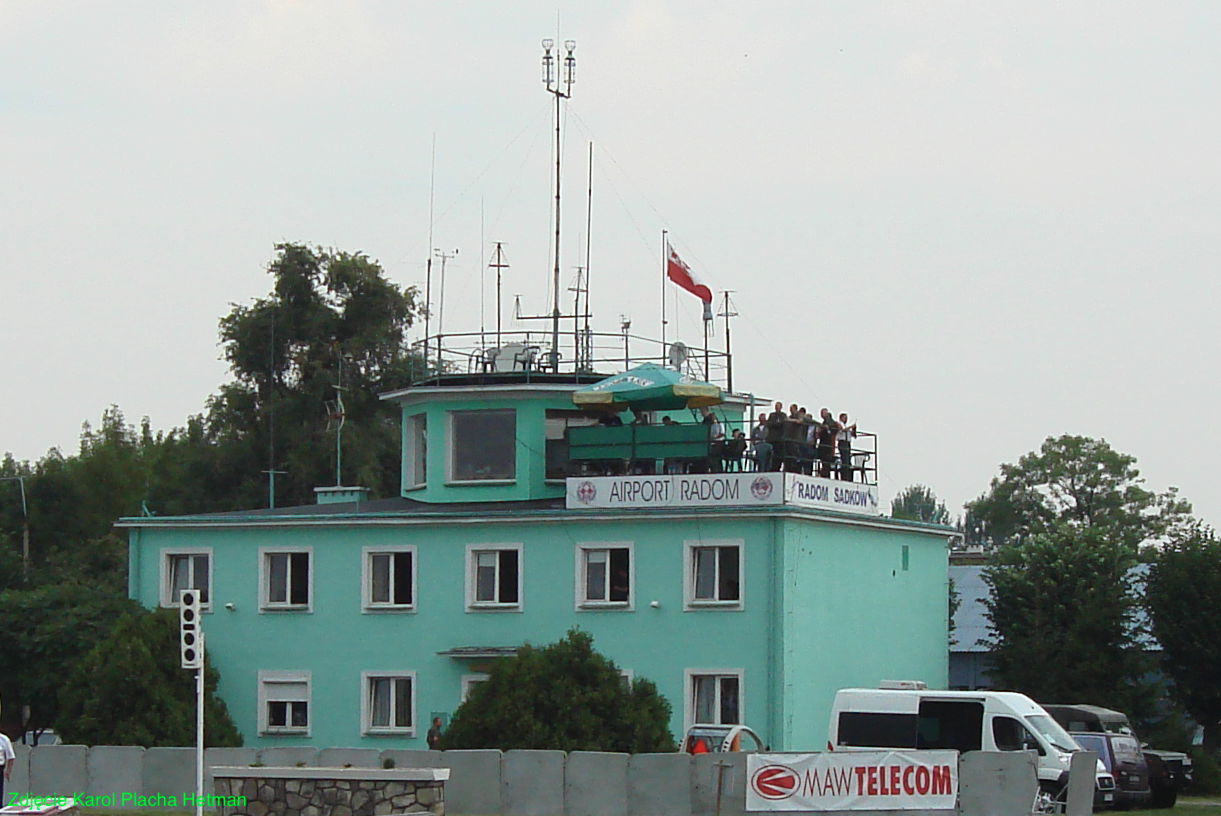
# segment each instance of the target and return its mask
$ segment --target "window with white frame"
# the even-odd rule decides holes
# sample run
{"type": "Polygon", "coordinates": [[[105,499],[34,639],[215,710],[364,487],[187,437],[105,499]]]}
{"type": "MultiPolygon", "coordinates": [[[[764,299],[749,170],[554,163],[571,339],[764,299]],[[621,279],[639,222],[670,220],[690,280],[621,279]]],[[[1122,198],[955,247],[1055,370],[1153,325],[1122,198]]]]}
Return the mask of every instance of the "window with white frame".
{"type": "Polygon", "coordinates": [[[364,672],[362,676],[363,694],[362,719],[364,732],[378,734],[413,735],[415,730],[415,672],[364,672]]]}
{"type": "Polygon", "coordinates": [[[366,610],[401,611],[411,611],[415,609],[416,572],[415,567],[415,547],[404,545],[398,546],[364,548],[364,606],[366,610]]]}
{"type": "Polygon", "coordinates": [[[312,551],[308,548],[276,550],[261,550],[261,606],[267,610],[289,610],[308,611],[312,602],[312,551]]]}
{"type": "Polygon", "coordinates": [[[311,674],[307,671],[260,671],[258,676],[259,682],[259,732],[268,735],[283,734],[306,735],[310,733],[311,674]]]}
{"type": "Polygon", "coordinates": [[[686,672],[687,678],[687,724],[742,724],[742,670],[690,670],[686,672]]]}
{"type": "Polygon", "coordinates": [[[488,680],[490,675],[486,673],[472,673],[461,676],[461,682],[460,703],[465,702],[468,696],[474,687],[488,680]]]}
{"type": "Polygon", "coordinates": [[[478,481],[513,481],[516,477],[516,411],[512,409],[450,411],[450,480],[455,482],[478,481]]]}
{"type": "Polygon", "coordinates": [[[576,583],[577,606],[583,608],[630,608],[632,604],[634,576],[631,543],[577,544],[576,583]]]}
{"type": "Polygon", "coordinates": [[[181,590],[194,589],[199,590],[201,602],[205,608],[209,608],[211,600],[211,581],[212,554],[211,549],[197,549],[193,550],[164,551],[162,560],[161,601],[162,606],[177,607],[181,590]]]}
{"type": "Polygon", "coordinates": [[[520,610],[522,591],[522,546],[518,544],[498,544],[494,545],[468,547],[467,591],[467,604],[469,608],[520,610]]]}
{"type": "Polygon", "coordinates": [[[686,608],[712,607],[717,608],[742,608],[742,565],[743,541],[689,541],[686,546],[685,583],[686,608]]]}
{"type": "Polygon", "coordinates": [[[420,487],[426,485],[427,481],[427,414],[421,413],[410,416],[407,422],[408,470],[407,487],[420,487]]]}

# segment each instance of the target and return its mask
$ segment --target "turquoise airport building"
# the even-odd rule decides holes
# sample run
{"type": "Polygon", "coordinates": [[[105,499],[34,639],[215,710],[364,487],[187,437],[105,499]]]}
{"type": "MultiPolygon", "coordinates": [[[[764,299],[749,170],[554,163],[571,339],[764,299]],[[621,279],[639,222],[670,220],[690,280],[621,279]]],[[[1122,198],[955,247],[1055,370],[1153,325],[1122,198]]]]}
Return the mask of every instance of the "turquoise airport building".
{"type": "MultiPolygon", "coordinates": [[[[574,404],[574,393],[593,388],[603,375],[539,371],[515,352],[513,364],[486,360],[465,374],[444,374],[382,397],[402,410],[401,495],[371,500],[361,487],[319,487],[315,505],[191,516],[122,518],[129,535],[130,596],[147,607],[176,606],[178,589],[197,588],[206,599],[203,627],[209,658],[221,673],[220,691],[248,746],[423,748],[433,716],[448,720],[473,684],[522,643],[552,643],[577,626],[631,679],[649,677],[674,706],[670,727],[677,738],[692,723],[745,723],[776,750],[819,749],[825,744],[829,711],[836,689],[904,678],[944,689],[947,681],[947,581],[949,528],[890,519],[880,513],[877,485],[788,472],[686,466],[708,452],[708,428],[693,410],[669,411],[681,424],[607,427],[574,404]]],[[[756,400],[728,392],[713,412],[729,428],[740,428],[756,400]]]]}

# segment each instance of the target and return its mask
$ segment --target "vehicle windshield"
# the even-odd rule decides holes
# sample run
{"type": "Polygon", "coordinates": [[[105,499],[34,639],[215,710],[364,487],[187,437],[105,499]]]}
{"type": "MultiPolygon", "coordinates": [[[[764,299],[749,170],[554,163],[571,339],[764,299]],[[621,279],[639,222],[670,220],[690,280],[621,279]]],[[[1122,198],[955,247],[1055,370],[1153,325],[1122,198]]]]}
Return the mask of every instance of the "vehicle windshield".
{"type": "Polygon", "coordinates": [[[1027,715],[1026,720],[1031,727],[1054,747],[1061,751],[1071,753],[1082,749],[1077,743],[1050,715],[1044,714],[1040,715],[1027,715]]]}
{"type": "Polygon", "coordinates": [[[1077,743],[1085,749],[1093,752],[1099,756],[1108,771],[1112,771],[1112,758],[1106,748],[1106,737],[1102,735],[1078,734],[1073,736],[1077,743]]]}

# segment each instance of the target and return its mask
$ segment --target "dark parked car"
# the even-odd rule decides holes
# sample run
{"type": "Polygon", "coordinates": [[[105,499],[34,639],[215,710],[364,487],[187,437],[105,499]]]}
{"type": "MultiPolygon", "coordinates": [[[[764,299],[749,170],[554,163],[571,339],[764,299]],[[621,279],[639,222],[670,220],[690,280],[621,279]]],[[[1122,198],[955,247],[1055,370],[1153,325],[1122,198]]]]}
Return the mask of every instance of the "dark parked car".
{"type": "Polygon", "coordinates": [[[1070,734],[1084,748],[1097,754],[1116,781],[1114,805],[1117,809],[1148,806],[1152,799],[1149,766],[1135,737],[1120,734],[1075,732],[1070,730],[1070,734]]]}
{"type": "MultiPolygon", "coordinates": [[[[1148,767],[1151,805],[1156,808],[1174,807],[1179,792],[1192,781],[1192,760],[1186,753],[1150,748],[1140,745],[1148,767]]],[[[1131,737],[1139,741],[1126,715],[1121,712],[1096,706],[1080,705],[1044,705],[1045,709],[1069,732],[1114,734],[1131,737]]],[[[1117,784],[1122,785],[1116,775],[1117,784]]]]}

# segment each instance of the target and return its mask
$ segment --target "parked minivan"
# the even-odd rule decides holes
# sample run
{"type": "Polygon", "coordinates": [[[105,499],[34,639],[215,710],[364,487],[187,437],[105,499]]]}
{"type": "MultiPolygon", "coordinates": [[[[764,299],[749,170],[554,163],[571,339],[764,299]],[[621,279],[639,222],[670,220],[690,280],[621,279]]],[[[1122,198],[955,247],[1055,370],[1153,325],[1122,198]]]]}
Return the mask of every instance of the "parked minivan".
{"type": "MultiPolygon", "coordinates": [[[[1174,808],[1179,791],[1188,785],[1192,778],[1193,763],[1190,756],[1182,752],[1150,748],[1141,742],[1138,748],[1147,764],[1148,781],[1151,794],[1151,805],[1156,808],[1174,808]]],[[[1139,741],[1127,716],[1121,712],[1097,706],[1081,704],[1072,705],[1048,704],[1043,707],[1071,733],[1084,732],[1126,736],[1139,741]]],[[[1119,776],[1118,781],[1120,788],[1124,788],[1125,779],[1119,776]]],[[[1077,740],[1084,745],[1083,739],[1077,740]]]]}
{"type": "MultiPolygon", "coordinates": [[[[887,681],[880,689],[842,689],[836,693],[829,725],[828,746],[829,751],[876,749],[951,749],[964,753],[975,750],[1002,751],[1034,750],[1038,755],[1039,800],[1036,808],[1042,812],[1053,811],[1066,794],[1071,755],[1084,749],[1045,711],[1027,696],[1016,692],[927,690],[920,681],[887,681]]],[[[1114,779],[1099,760],[1096,780],[1095,805],[1104,806],[1114,803],[1114,779]]]]}

